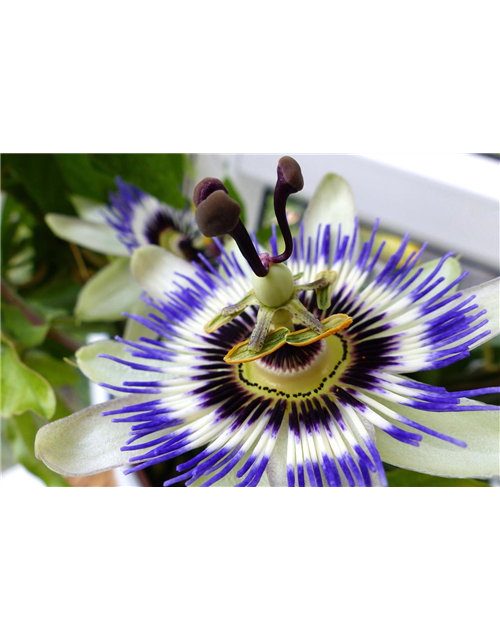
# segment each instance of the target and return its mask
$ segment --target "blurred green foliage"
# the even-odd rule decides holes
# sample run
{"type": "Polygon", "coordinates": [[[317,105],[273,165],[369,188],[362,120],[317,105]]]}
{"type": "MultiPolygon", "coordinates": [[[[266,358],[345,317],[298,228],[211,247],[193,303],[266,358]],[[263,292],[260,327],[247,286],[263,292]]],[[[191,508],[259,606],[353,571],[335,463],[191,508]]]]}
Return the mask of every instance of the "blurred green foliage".
{"type": "Polygon", "coordinates": [[[108,263],[107,257],[73,246],[55,236],[43,219],[48,212],[77,216],[71,198],[78,196],[102,203],[108,202],[108,192],[115,190],[115,178],[119,176],[174,207],[186,207],[183,184],[189,160],[183,154],[3,154],[1,158],[2,213],[1,217],[2,339],[1,345],[2,373],[1,384],[2,446],[2,464],[17,460],[50,486],[68,486],[64,479],[51,471],[34,457],[34,441],[37,429],[48,421],[61,418],[89,405],[88,382],[78,369],[68,364],[77,348],[86,343],[89,334],[98,332],[114,335],[123,331],[124,321],[79,323],[74,314],[77,298],[82,286],[93,275],[108,263]]]}

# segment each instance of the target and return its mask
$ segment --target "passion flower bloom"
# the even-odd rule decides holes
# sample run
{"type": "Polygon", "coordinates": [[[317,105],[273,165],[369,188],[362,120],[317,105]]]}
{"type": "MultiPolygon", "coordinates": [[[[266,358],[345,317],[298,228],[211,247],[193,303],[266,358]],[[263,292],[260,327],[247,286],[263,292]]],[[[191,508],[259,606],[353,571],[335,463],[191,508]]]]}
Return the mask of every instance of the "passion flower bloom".
{"type": "Polygon", "coordinates": [[[499,474],[499,408],[470,399],[499,389],[454,392],[413,381],[404,374],[443,367],[460,360],[499,331],[498,280],[457,292],[466,273],[460,274],[451,253],[432,263],[417,265],[424,248],[405,257],[407,236],[386,264],[379,266],[381,247],[372,255],[377,229],[359,249],[357,224],[343,208],[326,201],[325,194],[339,195],[327,178],[306,214],[315,220],[333,210],[341,212],[341,224],[332,216],[310,236],[303,227],[295,243],[289,234],[284,205],[289,194],[301,188],[300,169],[289,157],[279,163],[275,199],[277,219],[285,241],[285,251],[279,255],[275,231],[271,243],[272,255],[257,250],[237,216],[237,207],[216,179],[205,180],[195,193],[198,223],[205,234],[231,233],[248,262],[220,244],[219,269],[200,256],[204,267],[183,262],[150,246],[135,253],[131,267],[146,290],[153,313],[136,321],[160,336],[92,345],[79,359],[84,371],[120,397],[43,427],[36,437],[36,455],[54,470],[67,475],[83,475],[128,464],[127,474],[188,453],[192,458],[176,467],[180,475],[165,482],[166,487],[181,480],[187,485],[369,486],[386,484],[383,462],[433,475],[486,478],[499,474]],[[88,359],[89,349],[101,350],[102,360],[88,359]]]}
{"type": "Polygon", "coordinates": [[[216,249],[215,244],[206,242],[198,230],[190,206],[181,211],[177,210],[122,179],[116,178],[117,191],[109,194],[110,205],[90,205],[88,200],[76,197],[72,200],[80,217],[74,217],[51,213],[46,216],[46,222],[57,236],[83,247],[118,258],[102,269],[84,286],[78,299],[75,311],[78,318],[85,321],[105,320],[112,321],[121,319],[124,310],[138,310],[137,304],[141,291],[130,275],[129,257],[140,246],[157,245],[188,261],[197,260],[199,250],[210,256],[216,249]]]}

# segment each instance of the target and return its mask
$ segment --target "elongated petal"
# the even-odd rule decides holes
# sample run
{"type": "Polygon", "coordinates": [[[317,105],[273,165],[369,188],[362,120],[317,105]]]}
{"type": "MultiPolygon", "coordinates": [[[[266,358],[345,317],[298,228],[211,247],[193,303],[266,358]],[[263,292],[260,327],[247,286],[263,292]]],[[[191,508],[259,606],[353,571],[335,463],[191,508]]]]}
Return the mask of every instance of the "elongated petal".
{"type": "Polygon", "coordinates": [[[80,476],[93,474],[127,464],[130,453],[119,451],[127,440],[130,428],[130,424],[112,422],[113,416],[102,417],[102,412],[120,409],[130,404],[148,401],[150,397],[146,395],[135,395],[132,401],[130,396],[109,401],[80,411],[70,416],[46,425],[38,431],[35,442],[35,456],[54,471],[67,476],[80,476]]]}
{"type": "MultiPolygon", "coordinates": [[[[383,461],[396,466],[432,475],[463,478],[487,478],[500,474],[500,411],[480,411],[452,413],[433,413],[410,408],[380,399],[384,405],[406,417],[431,429],[466,442],[467,448],[462,448],[425,434],[418,447],[411,447],[378,430],[376,436],[377,446],[383,461]]],[[[461,405],[486,405],[466,398],[461,405]]],[[[404,425],[397,423],[401,428],[408,430],[404,425]]]]}
{"type": "MultiPolygon", "coordinates": [[[[133,318],[128,318],[126,322],[123,337],[126,341],[135,341],[142,337],[154,339],[158,336],[156,332],[146,327],[133,318]]],[[[154,310],[142,300],[138,300],[131,311],[133,315],[144,318],[154,310]]]]}
{"type": "Polygon", "coordinates": [[[76,195],[73,195],[69,197],[79,217],[84,220],[91,222],[102,223],[105,219],[102,213],[107,205],[88,198],[76,195]]]}
{"type": "Polygon", "coordinates": [[[109,255],[124,256],[130,255],[127,248],[118,240],[114,231],[106,222],[99,223],[86,220],[80,218],[51,213],[45,216],[46,222],[55,235],[63,239],[89,249],[109,255]]]}
{"type": "MultiPolygon", "coordinates": [[[[127,349],[131,349],[124,344],[114,340],[105,340],[90,344],[79,349],[75,355],[79,367],[86,377],[96,383],[103,383],[117,386],[122,384],[127,374],[123,364],[129,362],[134,368],[129,377],[133,377],[134,381],[141,382],[147,382],[161,379],[161,375],[156,371],[136,369],[142,365],[139,359],[133,357],[127,349]],[[119,362],[110,358],[117,358],[119,362]],[[104,355],[112,357],[99,357],[104,355]]],[[[111,390],[112,394],[117,396],[130,395],[119,391],[111,390]]]]}
{"type": "Polygon", "coordinates": [[[79,294],[75,311],[77,317],[82,321],[115,321],[123,318],[122,314],[132,310],[140,295],[141,289],[131,276],[130,270],[129,259],[125,258],[118,258],[102,269],[86,283],[79,294]]]}
{"type": "MultiPolygon", "coordinates": [[[[304,226],[305,236],[316,237],[319,225],[330,225],[336,235],[340,223],[343,235],[348,235],[352,239],[356,211],[353,193],[347,182],[341,177],[335,174],[328,174],[323,178],[314,195],[304,215],[304,226]]],[[[353,255],[358,255],[356,250],[353,255]]]]}
{"type": "Polygon", "coordinates": [[[195,277],[195,268],[188,262],[180,258],[160,247],[153,245],[139,247],[134,253],[131,262],[131,268],[132,274],[136,281],[148,294],[154,298],[161,298],[166,290],[172,290],[172,283],[176,273],[180,274],[184,274],[191,277],[195,277]]]}

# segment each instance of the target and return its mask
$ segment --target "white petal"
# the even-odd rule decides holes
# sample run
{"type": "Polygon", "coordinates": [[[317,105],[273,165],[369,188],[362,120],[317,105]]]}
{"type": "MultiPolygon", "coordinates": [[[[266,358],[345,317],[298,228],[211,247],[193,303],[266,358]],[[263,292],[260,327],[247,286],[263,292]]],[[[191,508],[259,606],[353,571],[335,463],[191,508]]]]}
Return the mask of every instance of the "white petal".
{"type": "Polygon", "coordinates": [[[117,258],[87,281],[79,294],[75,311],[77,318],[82,321],[114,321],[123,319],[122,315],[124,311],[130,312],[142,293],[140,288],[131,276],[128,258],[117,258]]]}
{"type": "MultiPolygon", "coordinates": [[[[316,237],[318,226],[330,224],[333,234],[337,233],[338,224],[341,224],[343,235],[348,235],[352,238],[354,227],[354,221],[356,213],[354,197],[349,184],[341,177],[334,174],[328,174],[323,178],[314,195],[304,215],[305,236],[316,237]]],[[[356,250],[354,255],[358,255],[356,250]]]]}
{"type": "Polygon", "coordinates": [[[51,213],[45,216],[46,222],[55,235],[63,239],[89,249],[109,255],[124,256],[129,255],[127,248],[118,240],[114,231],[109,225],[104,222],[93,222],[79,218],[51,213]]]}
{"type": "MultiPolygon", "coordinates": [[[[98,354],[107,354],[135,364],[150,364],[146,360],[133,357],[125,349],[130,348],[114,340],[105,340],[90,344],[79,349],[75,354],[78,366],[85,376],[96,383],[104,383],[122,387],[124,381],[145,382],[159,380],[163,377],[161,373],[131,369],[124,365],[107,358],[101,358],[98,354]]],[[[130,395],[118,391],[109,391],[116,396],[130,395]]]]}
{"type": "Polygon", "coordinates": [[[190,277],[195,277],[195,269],[193,265],[170,252],[156,245],[143,246],[134,251],[131,261],[131,267],[132,275],[139,284],[148,294],[154,298],[162,298],[165,291],[171,289],[174,278],[181,284],[186,284],[184,280],[174,274],[180,273],[190,277]]]}
{"type": "MultiPolygon", "coordinates": [[[[419,447],[410,446],[394,439],[377,428],[376,443],[383,461],[392,465],[432,475],[463,478],[486,478],[500,474],[500,413],[496,411],[489,411],[433,413],[405,407],[379,399],[383,404],[401,414],[423,425],[439,432],[459,439],[467,443],[467,447],[463,448],[424,434],[419,447]]],[[[468,399],[461,401],[461,405],[479,405],[484,404],[468,399]]],[[[411,431],[408,427],[398,423],[399,427],[411,431]]]]}
{"type": "Polygon", "coordinates": [[[38,431],[35,442],[35,456],[55,472],[68,476],[79,476],[93,474],[127,464],[130,457],[130,452],[121,452],[120,448],[125,445],[130,429],[130,423],[113,423],[112,419],[117,416],[101,416],[102,412],[113,410],[151,400],[151,396],[132,394],[123,398],[115,399],[80,411],[70,416],[46,425],[38,431]]]}

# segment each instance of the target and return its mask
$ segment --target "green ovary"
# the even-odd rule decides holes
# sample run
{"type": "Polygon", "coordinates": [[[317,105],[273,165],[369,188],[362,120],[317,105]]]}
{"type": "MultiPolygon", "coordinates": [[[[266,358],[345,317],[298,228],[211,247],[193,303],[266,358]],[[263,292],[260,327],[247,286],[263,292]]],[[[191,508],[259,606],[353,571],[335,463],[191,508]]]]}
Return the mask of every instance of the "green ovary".
{"type": "Polygon", "coordinates": [[[269,273],[263,278],[253,275],[252,278],[254,291],[257,298],[261,305],[273,308],[279,307],[289,301],[293,296],[295,292],[295,288],[292,273],[288,267],[283,264],[270,264],[269,269],[269,273]]]}

